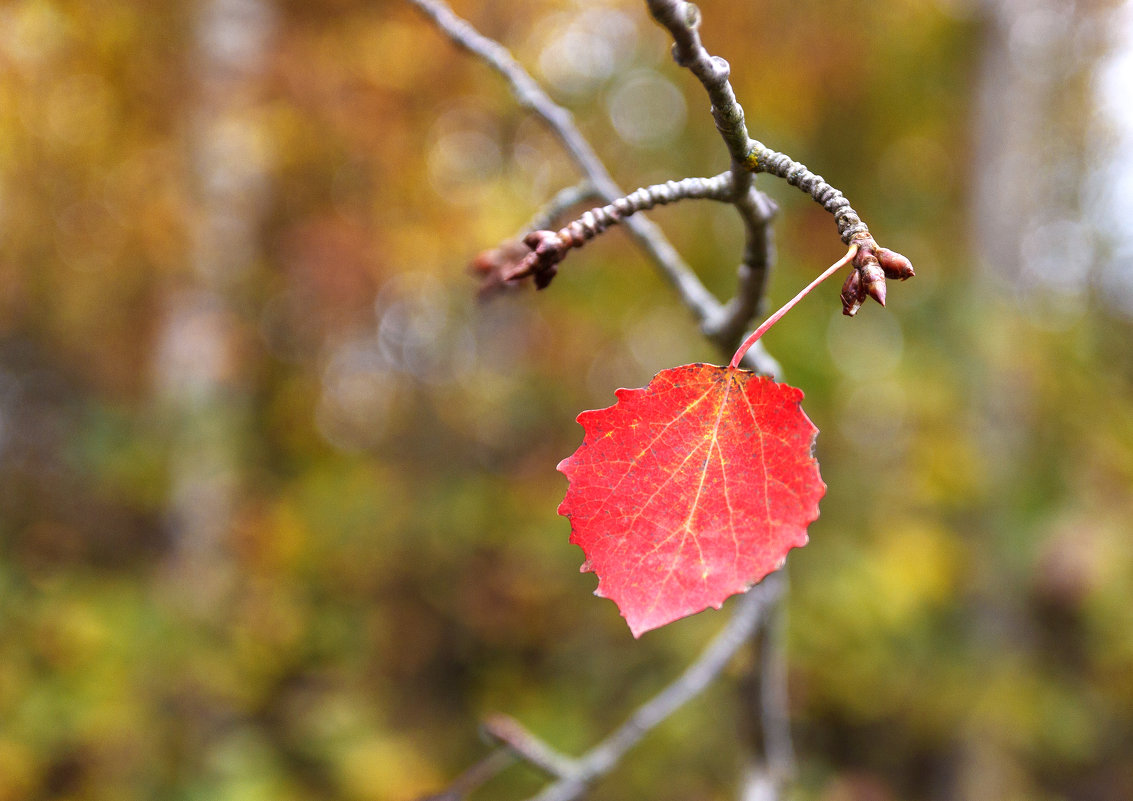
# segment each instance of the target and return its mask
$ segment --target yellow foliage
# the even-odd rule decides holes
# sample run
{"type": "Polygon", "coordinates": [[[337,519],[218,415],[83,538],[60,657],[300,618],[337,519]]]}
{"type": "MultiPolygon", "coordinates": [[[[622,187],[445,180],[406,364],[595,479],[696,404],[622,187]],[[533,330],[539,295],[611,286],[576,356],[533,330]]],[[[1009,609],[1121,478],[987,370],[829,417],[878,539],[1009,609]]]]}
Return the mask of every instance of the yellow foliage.
{"type": "Polygon", "coordinates": [[[419,749],[405,739],[394,735],[387,735],[362,740],[345,747],[337,758],[337,769],[343,795],[350,801],[412,801],[444,786],[445,779],[419,749]]]}

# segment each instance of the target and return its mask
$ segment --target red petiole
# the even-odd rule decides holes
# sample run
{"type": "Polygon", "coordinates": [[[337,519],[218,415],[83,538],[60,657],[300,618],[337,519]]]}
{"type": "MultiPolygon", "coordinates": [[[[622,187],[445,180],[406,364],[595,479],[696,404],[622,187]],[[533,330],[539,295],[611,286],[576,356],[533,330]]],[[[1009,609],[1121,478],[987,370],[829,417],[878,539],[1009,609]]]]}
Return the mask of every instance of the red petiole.
{"type": "Polygon", "coordinates": [[[731,360],[729,368],[738,368],[740,363],[747,352],[758,340],[790,310],[816,287],[852,260],[857,252],[858,248],[857,244],[852,244],[842,258],[833,264],[815,279],[793,298],[768,318],[750,335],[742,343],[731,360]]]}

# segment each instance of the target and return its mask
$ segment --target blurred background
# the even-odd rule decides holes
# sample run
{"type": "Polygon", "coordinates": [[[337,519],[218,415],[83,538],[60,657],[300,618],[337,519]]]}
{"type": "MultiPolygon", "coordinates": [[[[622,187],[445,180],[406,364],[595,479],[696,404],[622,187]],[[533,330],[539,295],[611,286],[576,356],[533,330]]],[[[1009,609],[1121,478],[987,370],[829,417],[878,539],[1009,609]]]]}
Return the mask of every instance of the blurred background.
{"type": "MultiPolygon", "coordinates": [[[[508,712],[564,750],[580,753],[681,670],[727,617],[710,611],[633,641],[612,603],[598,599],[556,508],[566,488],[554,465],[582,440],[574,415],[674,364],[719,360],[651,267],[618,230],[573,255],[548,292],[519,292],[480,306],[464,266],[474,254],[516,234],[542,202],[577,178],[554,139],[516,105],[497,76],[453,47],[404,1],[268,0],[8,0],[0,6],[0,799],[403,800],[439,790],[486,751],[476,724],[488,712],[508,712]]],[[[833,281],[795,310],[765,340],[791,382],[804,389],[829,490],[808,546],[789,557],[788,656],[799,774],[791,799],[1133,799],[1133,4],[1122,0],[849,0],[841,2],[702,0],[704,42],[728,60],[754,137],[799,159],[843,189],[880,241],[912,258],[918,278],[890,288],[889,305],[843,319],[833,281]]],[[[578,120],[625,189],[727,167],[701,88],[671,63],[668,38],[636,0],[455,2],[480,29],[506,43],[578,120]]],[[[594,795],[604,799],[732,799],[740,756],[734,681],[744,659],[726,678],[656,731],[594,795]]],[[[764,176],[758,184],[781,204],[770,302],[777,306],[843,252],[831,218],[797,190],[764,176]]],[[[685,203],[653,214],[713,291],[730,296],[743,237],[734,212],[712,203],[685,203]]],[[[517,766],[484,790],[483,798],[520,798],[542,786],[536,773],[517,766]]]]}

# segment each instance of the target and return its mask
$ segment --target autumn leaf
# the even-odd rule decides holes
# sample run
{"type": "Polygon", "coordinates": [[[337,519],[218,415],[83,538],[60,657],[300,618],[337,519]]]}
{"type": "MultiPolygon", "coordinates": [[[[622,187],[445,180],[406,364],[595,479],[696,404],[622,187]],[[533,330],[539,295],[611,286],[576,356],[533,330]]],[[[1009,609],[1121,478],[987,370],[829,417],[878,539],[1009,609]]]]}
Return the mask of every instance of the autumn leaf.
{"type": "Polygon", "coordinates": [[[584,443],[557,467],[571,482],[558,512],[571,519],[571,542],[581,546],[586,558],[581,570],[598,574],[597,595],[614,600],[635,636],[710,607],[719,608],[727,597],[744,591],[781,566],[789,549],[806,544],[806,526],[818,517],[818,503],[826,490],[812,452],[817,430],[800,407],[802,391],[735,367],[693,364],[660,371],[644,389],[619,389],[615,406],[579,414],[578,421],[585,429],[584,443]]]}

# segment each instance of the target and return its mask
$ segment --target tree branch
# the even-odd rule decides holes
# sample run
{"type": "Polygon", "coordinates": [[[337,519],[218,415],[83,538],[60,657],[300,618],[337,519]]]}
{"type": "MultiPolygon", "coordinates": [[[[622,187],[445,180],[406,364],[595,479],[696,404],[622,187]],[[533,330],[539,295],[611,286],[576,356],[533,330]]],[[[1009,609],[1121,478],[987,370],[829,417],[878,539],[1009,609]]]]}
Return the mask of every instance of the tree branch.
{"type": "MultiPolygon", "coordinates": [[[[742,337],[748,325],[760,314],[765,304],[767,280],[775,257],[774,235],[771,223],[777,211],[776,203],[753,187],[749,187],[746,194],[733,202],[739,213],[745,229],[745,244],[742,259],[738,269],[737,290],[713,325],[705,327],[705,334],[723,350],[733,349],[742,337]]],[[[780,377],[778,370],[768,375],[780,377]]],[[[733,182],[737,179],[733,172],[733,182]]]]}
{"type": "Polygon", "coordinates": [[[781,598],[787,583],[782,571],[769,575],[744,595],[738,597],[732,616],[724,627],[682,674],[641,706],[619,727],[577,760],[566,756],[508,716],[496,715],[484,722],[484,732],[493,740],[505,746],[504,750],[495,752],[461,777],[448,790],[421,800],[456,799],[500,770],[508,762],[501,755],[522,760],[558,780],[528,801],[571,801],[580,797],[591,784],[614,769],[625,754],[635,746],[651,731],[703,691],[723,671],[740,648],[752,641],[757,631],[764,626],[781,598]]]}
{"type": "MultiPolygon", "coordinates": [[[[808,192],[834,216],[844,243],[848,245],[855,234],[868,233],[868,228],[841,193],[803,165],[749,137],[743,108],[736,98],[730,83],[730,66],[726,60],[718,56],[711,56],[701,43],[697,30],[701,16],[696,6],[683,0],[647,0],[647,4],[654,17],[669,30],[674,39],[674,58],[678,64],[689,69],[702,83],[712,104],[712,114],[737,172],[769,172],[808,192]]],[[[737,189],[742,192],[747,185],[736,180],[737,189]]]]}
{"type": "Polygon", "coordinates": [[[506,747],[512,755],[525,761],[541,770],[553,778],[561,779],[576,775],[580,769],[578,762],[553,748],[540,738],[529,731],[518,721],[506,715],[496,714],[483,723],[483,731],[487,736],[506,747]]]}
{"type": "Polygon", "coordinates": [[[567,187],[561,190],[539,209],[520,232],[520,236],[534,230],[549,229],[555,227],[557,222],[573,207],[600,199],[599,195],[589,180],[584,179],[576,185],[567,187]]]}
{"type": "Polygon", "coordinates": [[[460,801],[491,779],[516,762],[517,757],[510,751],[506,749],[497,749],[469,768],[455,780],[443,791],[420,799],[420,801],[460,801]]]}
{"type": "MultiPolygon", "coordinates": [[[[508,83],[519,104],[541,118],[563,145],[572,159],[607,204],[624,195],[573,121],[571,113],[555,103],[539,85],[501,44],[479,33],[466,21],[458,17],[440,0],[409,0],[428,15],[452,41],[480,58],[496,70],[508,83]]],[[[626,224],[629,232],[675,289],[682,301],[701,325],[718,317],[722,311],[722,305],[704,286],[660,230],[644,217],[637,217],[626,224]]]]}
{"type": "Polygon", "coordinates": [[[557,273],[557,266],[572,248],[580,248],[588,241],[635,214],[652,208],[686,199],[710,199],[720,201],[731,201],[734,195],[733,174],[728,172],[709,178],[689,178],[641,188],[604,206],[591,209],[556,232],[548,230],[534,230],[522,240],[529,250],[493,251],[495,258],[482,258],[478,272],[482,273],[481,294],[511,286],[531,276],[538,290],[546,288],[557,273]]]}
{"type": "MultiPolygon", "coordinates": [[[[768,269],[773,257],[773,242],[768,229],[775,205],[765,198],[759,201],[745,199],[736,204],[747,231],[745,254],[751,256],[740,267],[739,294],[725,307],[704,286],[657,227],[644,217],[634,217],[625,225],[631,235],[675,289],[683,304],[690,310],[705,336],[726,355],[732,351],[744,328],[759,309],[768,269]]],[[[542,118],[604,201],[612,202],[623,194],[575,124],[569,111],[557,105],[502,45],[476,31],[468,22],[455,15],[442,0],[409,0],[426,14],[454,43],[480,58],[505,78],[519,104],[542,118]]],[[[760,343],[745,355],[744,367],[763,374],[777,376],[781,368],[760,343]]],[[[735,171],[736,189],[747,192],[750,171],[735,171]]]]}
{"type": "MultiPolygon", "coordinates": [[[[696,6],[683,0],[647,0],[648,7],[655,18],[669,30],[674,39],[674,57],[678,64],[687,68],[700,80],[711,100],[713,117],[731,156],[733,164],[750,172],[769,172],[806,191],[834,216],[844,243],[848,245],[856,234],[869,234],[868,228],[841,193],[803,165],[749,137],[744,112],[730,84],[730,67],[724,58],[711,56],[701,43],[697,31],[700,18],[696,6]]],[[[737,181],[737,187],[742,190],[744,186],[737,181]]]]}
{"type": "MultiPolygon", "coordinates": [[[[710,98],[713,118],[731,159],[730,170],[711,178],[694,178],[658,184],[624,196],[566,109],[558,106],[503,46],[479,33],[441,0],[412,0],[452,41],[480,58],[504,77],[520,105],[540,117],[558,139],[586,179],[593,194],[606,202],[556,232],[550,230],[559,214],[579,202],[588,190],[585,184],[561,192],[536,219],[524,242],[510,241],[477,257],[474,268],[506,286],[530,274],[540,288],[547,285],[564,255],[615,224],[623,223],[692,313],[707,338],[727,353],[734,349],[748,323],[761,311],[769,267],[775,256],[771,226],[776,204],[753,187],[754,173],[769,172],[806,191],[833,216],[856,269],[843,288],[844,311],[852,315],[869,294],[884,305],[884,277],[907,278],[913,271],[905,258],[877,246],[867,228],[841,192],[797,162],[749,138],[744,114],[730,83],[730,67],[724,59],[710,55],[698,38],[699,11],[684,0],[645,0],[652,15],[672,34],[674,59],[698,78],[710,98]],[[746,233],[736,295],[724,305],[711,295],[657,227],[638,213],[656,206],[688,198],[705,198],[731,203],[740,215],[746,233]]],[[[577,760],[564,756],[510,718],[493,717],[484,729],[511,754],[557,778],[534,801],[573,801],[597,779],[609,772],[645,735],[714,680],[743,643],[750,641],[783,591],[784,578],[773,574],[741,598],[729,623],[680,677],[640,708],[620,728],[577,760]]],[[[759,709],[764,728],[765,780],[751,780],[744,789],[769,788],[761,797],[774,798],[790,770],[792,761],[785,693],[785,670],[775,628],[766,629],[759,709]]],[[[780,369],[757,342],[742,355],[746,367],[777,376],[780,369]]]]}
{"type": "Polygon", "coordinates": [[[854,268],[861,274],[855,281],[862,291],[844,293],[844,312],[852,317],[867,293],[884,305],[884,277],[908,278],[913,274],[911,265],[905,257],[877,246],[866,225],[841,192],[803,165],[749,137],[743,111],[730,84],[730,67],[724,59],[710,55],[701,43],[697,29],[700,19],[698,7],[683,0],[646,0],[651,13],[674,37],[674,60],[694,73],[708,93],[717,127],[729,151],[738,199],[735,204],[744,222],[747,238],[738,291],[719,317],[703,326],[705,334],[721,345],[739,337],[743,327],[759,311],[772,254],[768,228],[772,214],[760,209],[755,191],[740,173],[766,172],[782,178],[806,192],[832,214],[843,242],[848,245],[858,244],[860,257],[854,268]],[[891,267],[881,276],[888,260],[891,267]]]}
{"type": "Polygon", "coordinates": [[[705,334],[724,351],[734,349],[748,324],[758,315],[762,308],[770,266],[774,259],[774,242],[770,226],[776,210],[775,204],[752,186],[751,171],[744,165],[751,146],[744,113],[730,83],[730,66],[725,59],[710,54],[702,44],[698,32],[700,13],[695,5],[681,0],[647,0],[648,8],[655,19],[669,31],[674,40],[673,53],[675,62],[691,71],[704,87],[711,103],[711,112],[730,157],[736,194],[733,202],[745,228],[745,248],[738,272],[737,291],[718,316],[703,327],[705,334]]]}
{"type": "Polygon", "coordinates": [[[745,167],[755,173],[766,172],[784,179],[788,184],[796,186],[808,194],[828,212],[833,215],[843,242],[848,245],[854,240],[866,237],[872,238],[867,225],[861,220],[841,191],[831,185],[804,165],[779,152],[772,150],[756,140],[750,140],[748,153],[744,160],[745,167]]]}
{"type": "Polygon", "coordinates": [[[730,83],[730,66],[726,60],[718,56],[711,56],[701,43],[697,30],[700,22],[700,13],[695,5],[681,0],[647,0],[648,7],[654,18],[668,30],[674,39],[673,56],[677,64],[690,70],[703,85],[710,99],[712,114],[734,164],[742,165],[748,153],[749,138],[743,109],[737,100],[730,83]]]}

